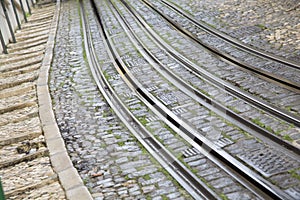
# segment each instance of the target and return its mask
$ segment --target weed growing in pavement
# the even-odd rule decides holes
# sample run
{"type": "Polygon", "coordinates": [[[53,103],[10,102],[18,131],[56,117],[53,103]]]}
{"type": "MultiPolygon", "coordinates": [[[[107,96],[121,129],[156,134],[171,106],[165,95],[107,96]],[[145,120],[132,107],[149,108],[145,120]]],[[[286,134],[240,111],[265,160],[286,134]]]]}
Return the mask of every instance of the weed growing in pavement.
{"type": "Polygon", "coordinates": [[[263,128],[272,133],[274,133],[273,129],[269,126],[266,125],[259,120],[261,119],[255,118],[253,119],[251,119],[251,121],[262,128],[263,128]]]}
{"type": "Polygon", "coordinates": [[[124,147],[125,143],[124,141],[121,141],[117,142],[118,145],[122,147],[123,145],[124,147]]]}
{"type": "Polygon", "coordinates": [[[287,171],[293,176],[291,177],[293,177],[299,180],[300,180],[300,173],[299,175],[300,168],[295,169],[287,171]]]}
{"type": "Polygon", "coordinates": [[[263,30],[267,29],[267,27],[265,25],[261,24],[257,24],[256,26],[263,30]]]}
{"type": "Polygon", "coordinates": [[[121,139],[121,137],[122,136],[118,135],[113,136],[117,139],[121,139]]]}
{"type": "Polygon", "coordinates": [[[146,180],[150,180],[151,178],[149,174],[147,174],[142,177],[146,180]]]}
{"type": "Polygon", "coordinates": [[[289,136],[291,135],[287,135],[287,134],[283,136],[283,139],[288,141],[291,142],[294,140],[289,136]]]}
{"type": "Polygon", "coordinates": [[[143,124],[141,125],[146,126],[148,122],[147,121],[145,116],[141,117],[140,116],[139,121],[143,124]]]}
{"type": "Polygon", "coordinates": [[[226,195],[222,193],[223,194],[220,194],[221,199],[224,200],[228,200],[228,197],[226,195]]]}

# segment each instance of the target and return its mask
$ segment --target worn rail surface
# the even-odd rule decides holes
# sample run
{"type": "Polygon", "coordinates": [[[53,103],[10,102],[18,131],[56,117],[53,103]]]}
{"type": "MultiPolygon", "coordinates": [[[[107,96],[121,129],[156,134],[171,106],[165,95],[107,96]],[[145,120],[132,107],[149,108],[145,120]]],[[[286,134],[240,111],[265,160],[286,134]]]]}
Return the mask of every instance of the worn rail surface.
{"type": "MultiPolygon", "coordinates": [[[[259,198],[291,199],[296,196],[290,191],[297,190],[297,186],[285,190],[276,180],[280,174],[291,178],[300,165],[299,160],[299,148],[296,144],[276,135],[274,129],[261,124],[257,121],[243,116],[244,111],[236,109],[234,103],[242,102],[252,113],[259,112],[271,119],[293,129],[299,125],[299,117],[278,108],[270,108],[270,105],[223,82],[218,78],[211,76],[204,70],[199,70],[198,66],[188,58],[181,56],[179,50],[173,47],[157,33],[156,28],[146,20],[153,20],[154,15],[160,23],[164,21],[153,13],[153,6],[145,7],[142,1],[95,1],[90,0],[98,23],[99,31],[105,43],[112,64],[107,65],[98,59],[99,56],[94,49],[94,41],[86,18],[81,18],[85,25],[85,42],[88,60],[99,89],[126,126],[152,154],[181,185],[195,198],[233,198],[224,186],[220,188],[213,183],[223,180],[240,188],[237,193],[259,198]],[[217,100],[214,95],[208,95],[211,90],[236,101],[229,106],[217,100]],[[210,163],[218,178],[209,179],[203,172],[210,169],[202,169],[200,163],[210,163]],[[176,136],[180,138],[176,141],[182,144],[180,151],[172,149],[172,140],[167,139],[176,136]],[[197,81],[206,86],[206,90],[197,88],[201,84],[195,85],[197,81]],[[135,95],[128,96],[128,90],[135,95]]],[[[172,25],[167,25],[167,29],[174,30],[182,37],[178,30],[172,29],[172,25]]],[[[169,35],[165,30],[161,30],[162,34],[169,35]]],[[[196,40],[189,40],[192,44],[196,40]]],[[[84,16],[85,10],[81,7],[84,16]]],[[[165,23],[171,23],[168,19],[165,23]]]]}

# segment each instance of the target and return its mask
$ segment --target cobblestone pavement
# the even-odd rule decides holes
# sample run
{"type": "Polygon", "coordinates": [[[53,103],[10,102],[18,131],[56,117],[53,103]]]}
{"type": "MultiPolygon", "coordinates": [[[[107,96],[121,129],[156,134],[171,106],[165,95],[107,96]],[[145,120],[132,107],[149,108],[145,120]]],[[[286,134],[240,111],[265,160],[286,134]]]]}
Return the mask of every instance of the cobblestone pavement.
{"type": "Polygon", "coordinates": [[[262,49],[298,62],[300,61],[300,4],[299,0],[274,1],[270,0],[259,1],[235,0],[223,0],[209,1],[203,0],[199,1],[189,0],[169,0],[182,8],[193,15],[199,20],[203,21],[224,32],[244,42],[262,49]]]}
{"type": "MultiPolygon", "coordinates": [[[[60,16],[53,63],[51,68],[49,85],[51,92],[54,109],[59,128],[72,162],[94,199],[192,199],[189,195],[181,188],[143,148],[115,115],[99,92],[88,68],[82,44],[83,39],[80,28],[79,6],[77,1],[63,1],[60,16]]],[[[37,91],[37,82],[44,55],[49,33],[49,28],[52,21],[55,8],[55,4],[46,4],[33,10],[33,14],[28,18],[29,22],[23,25],[16,35],[18,43],[9,45],[9,55],[0,55],[0,137],[0,174],[7,199],[66,199],[65,193],[59,181],[66,182],[63,178],[72,180],[71,176],[62,176],[56,174],[51,165],[51,154],[40,119],[37,91]]],[[[252,45],[299,62],[300,53],[299,16],[299,1],[295,0],[281,1],[253,1],[235,0],[199,1],[179,0],[175,2],[198,18],[227,33],[232,36],[252,45]]],[[[67,192],[67,197],[74,195],[79,195],[80,193],[67,192]]],[[[76,186],[77,183],[69,185],[69,190],[76,186]]],[[[55,140],[49,142],[55,147],[55,140]]],[[[275,177],[281,181],[284,177],[275,177]]]]}
{"type": "Polygon", "coordinates": [[[55,112],[59,127],[66,144],[71,160],[89,189],[94,199],[192,199],[166,172],[150,155],[120,121],[105,101],[93,80],[85,59],[80,26],[79,4],[75,1],[66,1],[62,3],[61,13],[57,35],[54,60],[53,60],[50,83],[51,94],[53,99],[55,112]]]}
{"type": "Polygon", "coordinates": [[[39,72],[44,56],[46,45],[47,47],[48,36],[54,13],[56,7],[54,3],[49,3],[32,9],[32,15],[28,17],[28,23],[22,25],[22,29],[17,31],[16,35],[17,43],[8,45],[9,54],[0,56],[0,137],[0,174],[6,199],[65,199],[65,194],[58,180],[58,177],[52,168],[46,143],[40,121],[39,116],[38,98],[36,89],[39,72]]]}

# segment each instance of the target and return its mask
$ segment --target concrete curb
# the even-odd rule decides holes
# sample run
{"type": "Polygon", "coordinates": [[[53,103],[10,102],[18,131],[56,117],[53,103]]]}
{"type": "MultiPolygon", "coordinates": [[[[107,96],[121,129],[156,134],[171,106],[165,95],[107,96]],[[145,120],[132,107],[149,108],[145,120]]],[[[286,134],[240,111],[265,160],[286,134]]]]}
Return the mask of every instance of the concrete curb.
{"type": "Polygon", "coordinates": [[[53,56],[53,52],[55,41],[56,33],[58,25],[58,21],[60,13],[60,0],[57,0],[56,8],[55,12],[51,26],[47,43],[44,57],[39,73],[39,77],[37,81],[37,92],[39,108],[39,114],[47,146],[49,151],[51,163],[54,170],[57,174],[60,182],[64,190],[65,190],[67,199],[74,200],[84,200],[93,199],[87,188],[84,186],[83,182],[76,169],[75,169],[67,152],[63,138],[61,136],[52,108],[52,104],[48,86],[49,72],[53,56]]]}

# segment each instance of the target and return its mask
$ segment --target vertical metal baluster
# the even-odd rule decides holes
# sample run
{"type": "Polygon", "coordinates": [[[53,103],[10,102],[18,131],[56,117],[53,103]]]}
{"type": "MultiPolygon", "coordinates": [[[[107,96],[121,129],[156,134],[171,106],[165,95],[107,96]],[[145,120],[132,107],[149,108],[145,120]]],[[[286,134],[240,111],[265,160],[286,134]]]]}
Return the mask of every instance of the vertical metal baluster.
{"type": "Polygon", "coordinates": [[[7,53],[7,48],[5,44],[4,39],[0,28],[0,38],[2,46],[3,52],[3,53],[7,54],[8,52],[7,53]]]}
{"type": "Polygon", "coordinates": [[[15,5],[14,0],[11,0],[11,2],[15,16],[18,26],[19,29],[21,29],[21,25],[18,15],[15,5]]]}
{"type": "Polygon", "coordinates": [[[2,185],[1,178],[0,176],[0,198],[1,200],[5,200],[5,197],[2,185]]]}
{"type": "Polygon", "coordinates": [[[32,0],[31,0],[32,6],[35,7],[34,1],[32,0]]]}
{"type": "Polygon", "coordinates": [[[26,2],[28,9],[30,15],[31,15],[31,11],[30,6],[28,2],[28,0],[26,0],[26,2]]]}
{"type": "Polygon", "coordinates": [[[8,26],[12,37],[12,42],[15,43],[16,41],[13,29],[11,25],[9,17],[7,13],[6,6],[5,8],[4,0],[1,0],[1,4],[3,9],[3,11],[5,15],[8,26]]]}
{"type": "Polygon", "coordinates": [[[26,12],[25,11],[22,0],[19,0],[23,13],[25,22],[27,22],[26,12]]]}

